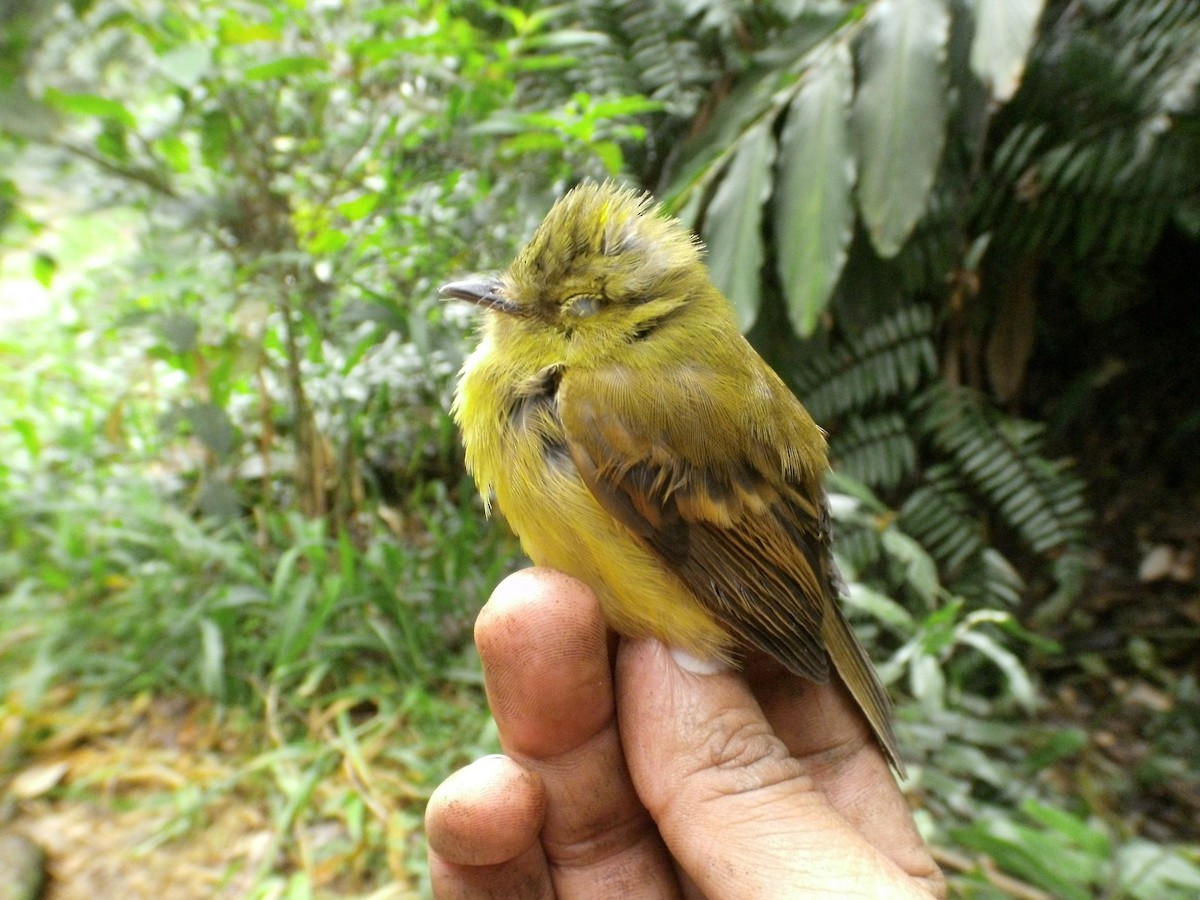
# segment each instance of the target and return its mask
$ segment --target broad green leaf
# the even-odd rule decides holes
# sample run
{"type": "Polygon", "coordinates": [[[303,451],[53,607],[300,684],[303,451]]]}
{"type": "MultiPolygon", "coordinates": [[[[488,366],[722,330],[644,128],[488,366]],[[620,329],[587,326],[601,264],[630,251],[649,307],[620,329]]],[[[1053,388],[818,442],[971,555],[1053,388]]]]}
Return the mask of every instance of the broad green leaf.
{"type": "Polygon", "coordinates": [[[195,43],[190,43],[175,47],[163,54],[158,61],[159,68],[168,79],[182,88],[191,89],[208,73],[212,64],[211,52],[207,46],[195,43]]]}
{"type": "Polygon", "coordinates": [[[593,152],[605,166],[609,174],[614,177],[619,174],[623,166],[623,155],[619,145],[613,141],[600,141],[592,144],[590,148],[593,152]]]}
{"type": "Polygon", "coordinates": [[[686,143],[682,149],[682,162],[675,176],[662,193],[663,202],[668,211],[675,212],[693,200],[698,187],[708,182],[714,168],[722,164],[742,133],[757,116],[765,114],[772,102],[778,79],[777,72],[770,69],[761,69],[743,75],[728,97],[716,106],[711,119],[700,135],[686,143]]]}
{"type": "Polygon", "coordinates": [[[858,190],[860,210],[875,249],[885,259],[896,255],[923,212],[944,145],[947,105],[947,92],[944,66],[950,21],[944,0],[882,0],[871,7],[860,53],[861,82],[854,103],[853,117],[859,172],[858,190]]]}
{"type": "Polygon", "coordinates": [[[197,403],[187,411],[187,416],[197,437],[218,459],[223,459],[230,453],[234,445],[234,430],[233,425],[226,411],[220,407],[209,403],[197,403]]]}
{"type": "Polygon", "coordinates": [[[806,74],[805,81],[789,107],[780,139],[779,177],[775,203],[775,230],[779,270],[790,319],[796,332],[810,336],[827,304],[843,267],[853,229],[854,213],[851,194],[855,175],[847,124],[853,79],[852,59],[845,43],[839,43],[806,74]]]}
{"type": "Polygon", "coordinates": [[[46,91],[44,99],[48,105],[67,112],[114,120],[127,127],[134,127],[136,123],[135,118],[124,105],[117,101],[87,93],[76,93],[70,94],[51,88],[46,91]]]}
{"type": "Polygon", "coordinates": [[[247,21],[234,13],[228,11],[222,18],[219,25],[218,36],[221,44],[230,45],[245,44],[260,41],[274,41],[282,37],[283,31],[279,25],[260,22],[247,21]]]}
{"type": "Polygon", "coordinates": [[[359,221],[372,213],[378,205],[380,197],[375,193],[364,193],[353,199],[342,203],[337,206],[339,213],[349,221],[359,221]]]}
{"type": "Polygon", "coordinates": [[[970,54],[971,69],[989,89],[993,99],[1003,102],[1011,98],[1019,85],[1028,52],[1033,42],[1035,28],[1045,5],[1045,0],[976,0],[974,7],[975,25],[970,54]]]}
{"type": "Polygon", "coordinates": [[[905,637],[909,636],[916,630],[916,623],[911,613],[893,599],[859,582],[850,585],[844,599],[845,606],[864,611],[897,633],[905,637]]]}
{"type": "Polygon", "coordinates": [[[760,272],[764,256],[762,232],[762,207],[771,189],[771,168],[774,162],[775,148],[768,118],[746,132],[706,211],[703,226],[703,236],[708,248],[708,264],[713,280],[733,305],[741,329],[745,331],[753,325],[761,303],[760,272]]]}
{"type": "Polygon", "coordinates": [[[49,288],[58,269],[58,264],[55,258],[45,253],[38,252],[34,255],[32,265],[33,274],[36,280],[45,288],[49,288]]]}
{"type": "Polygon", "coordinates": [[[128,145],[128,130],[122,122],[116,119],[105,118],[100,131],[96,136],[95,145],[98,151],[104,156],[119,163],[124,163],[128,161],[130,156],[128,145]]]}
{"type": "Polygon", "coordinates": [[[191,165],[191,152],[186,142],[175,136],[167,136],[153,143],[153,147],[164,159],[174,172],[183,173],[190,171],[191,165]]]}
{"type": "Polygon", "coordinates": [[[894,527],[883,529],[880,535],[885,552],[904,567],[905,583],[914,590],[930,608],[936,601],[938,586],[936,565],[933,560],[917,541],[894,527]]]}
{"type": "Polygon", "coordinates": [[[1112,841],[1105,831],[1064,810],[1041,803],[1029,797],[1020,804],[1021,811],[1032,820],[1067,837],[1072,843],[1094,856],[1110,859],[1113,853],[1112,841]]]}
{"type": "Polygon", "coordinates": [[[231,126],[227,115],[222,111],[212,111],[205,114],[202,120],[200,137],[201,149],[201,156],[205,165],[212,169],[219,169],[225,161],[232,132],[231,126]]]}
{"type": "Polygon", "coordinates": [[[244,73],[244,78],[249,81],[267,80],[324,71],[328,68],[328,61],[316,57],[299,55],[283,57],[247,69],[244,73]]]}
{"type": "Polygon", "coordinates": [[[1115,867],[1120,882],[1114,887],[1121,895],[1140,900],[1157,900],[1164,897],[1194,897],[1200,895],[1200,854],[1186,844],[1172,846],[1136,838],[1117,848],[1115,855],[1115,867]]]}
{"type": "Polygon", "coordinates": [[[980,632],[963,630],[959,635],[959,641],[963,644],[970,646],[989,658],[1004,675],[1013,696],[1026,710],[1031,711],[1036,707],[1037,699],[1036,691],[1027,673],[1017,657],[989,636],[980,632]]]}
{"type": "Polygon", "coordinates": [[[950,830],[950,838],[961,845],[987,854],[1001,868],[1052,892],[1052,896],[1066,900],[1085,900],[1093,894],[1086,888],[1099,860],[1085,858],[1056,842],[1053,833],[1040,832],[1018,826],[1010,820],[1001,819],[994,821],[977,820],[968,827],[950,830]]]}
{"type": "Polygon", "coordinates": [[[162,315],[158,321],[158,329],[173,352],[180,354],[190,353],[196,348],[200,327],[198,320],[191,316],[180,313],[168,313],[162,315]]]}

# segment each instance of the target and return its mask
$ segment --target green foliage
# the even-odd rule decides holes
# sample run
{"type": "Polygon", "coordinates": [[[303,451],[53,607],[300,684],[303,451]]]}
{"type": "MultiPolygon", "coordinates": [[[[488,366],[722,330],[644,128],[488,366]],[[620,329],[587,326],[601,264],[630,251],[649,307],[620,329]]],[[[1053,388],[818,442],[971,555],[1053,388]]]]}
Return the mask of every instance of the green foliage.
{"type": "Polygon", "coordinates": [[[1068,812],[1029,799],[1020,805],[1021,818],[988,822],[981,820],[953,832],[960,845],[982,852],[1006,870],[1051,892],[1054,897],[1087,899],[1101,893],[1130,898],[1187,898],[1200,888],[1200,859],[1157,846],[1146,841],[1134,840],[1115,846],[1112,832],[1100,823],[1086,821],[1068,812]]]}
{"type": "MultiPolygon", "coordinates": [[[[913,530],[905,512],[890,509],[865,485],[840,473],[830,481],[831,503],[838,528],[836,557],[850,583],[846,603],[875,650],[884,683],[902,683],[909,697],[897,710],[899,736],[929,818],[923,820],[926,837],[938,845],[959,848],[942,860],[956,863],[950,879],[952,896],[979,897],[1026,896],[1031,885],[1056,897],[1090,897],[1102,892],[1121,897],[1188,897],[1200,881],[1200,853],[1194,845],[1163,845],[1127,833],[1124,822],[1080,815],[1081,799],[1057,796],[1042,777],[1057,760],[1077,754],[1089,741],[1081,731],[1020,721],[1043,704],[1035,681],[1013,644],[1053,652],[1053,645],[1020,627],[1010,611],[975,609],[957,590],[972,583],[964,576],[943,584],[937,574],[945,566],[924,548],[937,544],[913,530]]],[[[1015,573],[990,549],[977,560],[1002,584],[975,596],[1016,595],[1015,573]]]]}
{"type": "Polygon", "coordinates": [[[1083,526],[1088,519],[1083,482],[1064,464],[1043,457],[1040,426],[998,413],[967,388],[949,386],[937,378],[934,323],[929,306],[903,307],[866,328],[861,334],[824,349],[812,348],[794,378],[817,420],[840,423],[830,436],[831,453],[839,470],[889,497],[901,499],[900,521],[931,555],[955,592],[983,605],[998,600],[1010,606],[1017,601],[1021,583],[1011,563],[998,553],[995,544],[1008,533],[1028,552],[1057,560],[1082,553],[1083,526]]]}
{"type": "Polygon", "coordinates": [[[610,38],[581,52],[587,63],[666,103],[649,130],[649,147],[685,132],[689,138],[673,155],[644,160],[643,172],[708,242],[713,275],[732,300],[743,328],[780,323],[772,308],[780,305],[797,335],[814,339],[792,349],[799,395],[834,436],[832,449],[849,471],[904,504],[911,514],[923,498],[960,513],[929,536],[941,542],[938,561],[973,571],[980,590],[996,582],[981,563],[990,532],[972,519],[965,502],[983,502],[993,520],[1053,567],[1059,585],[1053,610],[1079,581],[1072,561],[1082,535],[1082,484],[1044,456],[1026,422],[997,413],[991,397],[1011,406],[1031,357],[1042,281],[1068,285],[1067,301],[1103,313],[1120,287],[1104,282],[1112,268],[1143,265],[1168,224],[1193,222],[1198,173],[1196,48],[1200,17],[1194,4],[1159,4],[1142,0],[1083,5],[1027,0],[1012,3],[891,0],[869,3],[784,4],[753,9],[718,3],[637,4],[638,31],[590,6],[583,19],[610,38]],[[651,74],[621,64],[650,47],[679,72],[687,93],[674,95],[651,74]],[[915,316],[926,316],[920,337],[904,343],[915,316]],[[895,410],[903,409],[908,428],[900,429],[895,410]],[[948,390],[932,391],[939,374],[948,390]]]}
{"type": "MultiPolygon", "coordinates": [[[[481,719],[469,630],[473,612],[516,557],[514,542],[481,520],[446,410],[469,322],[434,299],[436,283],[454,273],[501,265],[563,187],[582,177],[632,177],[658,191],[707,240],[713,274],[824,427],[840,474],[831,482],[839,557],[857,624],[902,695],[899,728],[933,842],[966,855],[953,887],[966,896],[996,896],[995,867],[1056,896],[1190,896],[1197,884],[1195,848],[1148,842],[1096,805],[1056,790],[1048,768],[1088,746],[1079,730],[1035,723],[1043,701],[1029,661],[1057,649],[1017,624],[1027,576],[1055,583],[1047,609],[1064,611],[1082,579],[1083,484],[1049,455],[1040,426],[1019,417],[1020,381],[1032,352],[1047,284],[1095,318],[1130,300],[1127,288],[1167,229],[1198,237],[1196,118],[1200,13],[1191,3],[898,0],[751,4],[709,0],[624,1],[553,6],[359,0],[346,4],[92,3],[20,3],[0,18],[0,281],[42,308],[3,322],[0,346],[0,519],[0,676],[22,716],[72,690],[209,697],[230,708],[262,708],[281,744],[250,764],[275,804],[273,845],[257,881],[261,896],[322,890],[312,871],[271,868],[308,824],[343,821],[355,871],[381,873],[395,823],[369,781],[333,795],[322,788],[340,766],[360,777],[372,753],[413,798],[494,739],[481,719]],[[438,690],[446,680],[469,684],[445,706],[438,690]]],[[[182,795],[167,834],[184,833],[210,796],[182,795]]],[[[1164,725],[1165,766],[1185,755],[1164,725]]],[[[420,842],[408,842],[409,869],[419,872],[420,842]]],[[[411,831],[420,811],[406,805],[397,815],[411,831]]]]}

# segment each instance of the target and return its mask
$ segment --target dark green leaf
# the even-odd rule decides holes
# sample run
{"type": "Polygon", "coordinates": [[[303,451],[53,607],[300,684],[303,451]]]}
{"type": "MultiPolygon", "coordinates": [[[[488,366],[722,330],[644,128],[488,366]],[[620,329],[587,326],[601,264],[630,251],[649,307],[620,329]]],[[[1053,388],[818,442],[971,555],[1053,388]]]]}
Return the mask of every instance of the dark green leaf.
{"type": "Polygon", "coordinates": [[[212,111],[204,115],[201,125],[200,137],[201,147],[201,155],[205,165],[212,169],[218,169],[226,159],[231,132],[230,122],[226,114],[222,111],[212,111]]]}
{"type": "Polygon", "coordinates": [[[771,188],[771,170],[776,150],[768,119],[752,128],[745,134],[705,213],[703,233],[709,252],[708,262],[713,281],[731,302],[737,315],[739,327],[744,331],[753,325],[761,304],[760,271],[764,256],[762,229],[762,208],[771,188]]]}
{"type": "Polygon", "coordinates": [[[128,133],[124,123],[114,119],[107,119],[103,123],[100,133],[96,135],[95,144],[97,149],[103,156],[120,163],[128,162],[130,156],[127,141],[128,133]]]}
{"type": "Polygon", "coordinates": [[[233,448],[234,438],[233,424],[225,410],[214,404],[196,404],[188,409],[186,415],[196,435],[207,448],[219,459],[228,455],[233,448]]]}
{"type": "Polygon", "coordinates": [[[861,81],[853,107],[859,174],[859,205],[874,247],[884,259],[896,255],[923,212],[939,161],[945,138],[947,102],[944,66],[950,21],[944,0],[881,0],[869,8],[867,28],[860,53],[861,81]]]}
{"type": "Polygon", "coordinates": [[[226,482],[207,477],[201,486],[197,500],[200,510],[204,515],[224,521],[234,521],[241,513],[241,501],[236,490],[226,482]]]}
{"type": "Polygon", "coordinates": [[[702,134],[685,145],[683,153],[684,162],[671,182],[661,195],[668,210],[675,211],[690,201],[698,185],[705,183],[711,174],[711,168],[723,159],[752,121],[769,109],[778,78],[776,71],[768,69],[747,74],[741,78],[731,94],[717,106],[712,119],[702,134]]]}
{"type": "Polygon", "coordinates": [[[846,46],[840,42],[805,75],[805,81],[789,107],[780,140],[779,178],[774,207],[779,271],[791,323],[800,335],[810,336],[826,306],[844,264],[853,228],[854,212],[851,196],[854,178],[854,160],[850,151],[847,121],[853,78],[852,60],[846,46]]]}
{"type": "Polygon", "coordinates": [[[181,354],[190,353],[196,346],[196,342],[199,331],[199,324],[194,317],[182,314],[165,314],[158,319],[158,328],[174,352],[181,354]]]}

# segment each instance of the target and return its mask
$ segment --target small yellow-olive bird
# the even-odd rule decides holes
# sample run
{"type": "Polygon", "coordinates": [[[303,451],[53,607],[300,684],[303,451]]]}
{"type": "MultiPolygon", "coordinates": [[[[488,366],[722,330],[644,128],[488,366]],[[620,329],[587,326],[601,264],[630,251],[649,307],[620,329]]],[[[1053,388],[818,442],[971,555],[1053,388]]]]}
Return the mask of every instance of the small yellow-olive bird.
{"type": "Polygon", "coordinates": [[[468,466],[490,508],[493,498],[534,563],[573,575],[594,588],[613,629],[630,636],[654,636],[697,657],[736,662],[741,647],[757,647],[797,674],[820,684],[830,679],[830,662],[861,708],[894,769],[904,772],[892,727],[890,702],[864,650],[838,606],[839,583],[830,552],[830,522],[821,480],[828,466],[823,433],[787,387],[741,336],[728,303],[709,278],[697,239],[644,195],[606,183],[580,185],[557,202],[510,267],[500,278],[451,282],[439,292],[483,307],[482,341],[463,366],[452,411],[461,429],[468,466]]]}

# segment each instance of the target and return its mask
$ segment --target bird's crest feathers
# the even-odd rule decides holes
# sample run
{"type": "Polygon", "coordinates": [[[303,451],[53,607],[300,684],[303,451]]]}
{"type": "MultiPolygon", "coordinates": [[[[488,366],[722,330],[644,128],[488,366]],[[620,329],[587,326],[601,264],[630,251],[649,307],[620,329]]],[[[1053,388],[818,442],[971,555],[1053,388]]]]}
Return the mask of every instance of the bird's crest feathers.
{"type": "Polygon", "coordinates": [[[505,275],[506,294],[517,304],[555,307],[580,294],[594,294],[604,303],[642,302],[647,294],[660,292],[665,286],[686,277],[708,279],[701,263],[702,244],[676,219],[667,215],[651,196],[610,182],[586,183],[573,189],[556,203],[505,275]]]}

